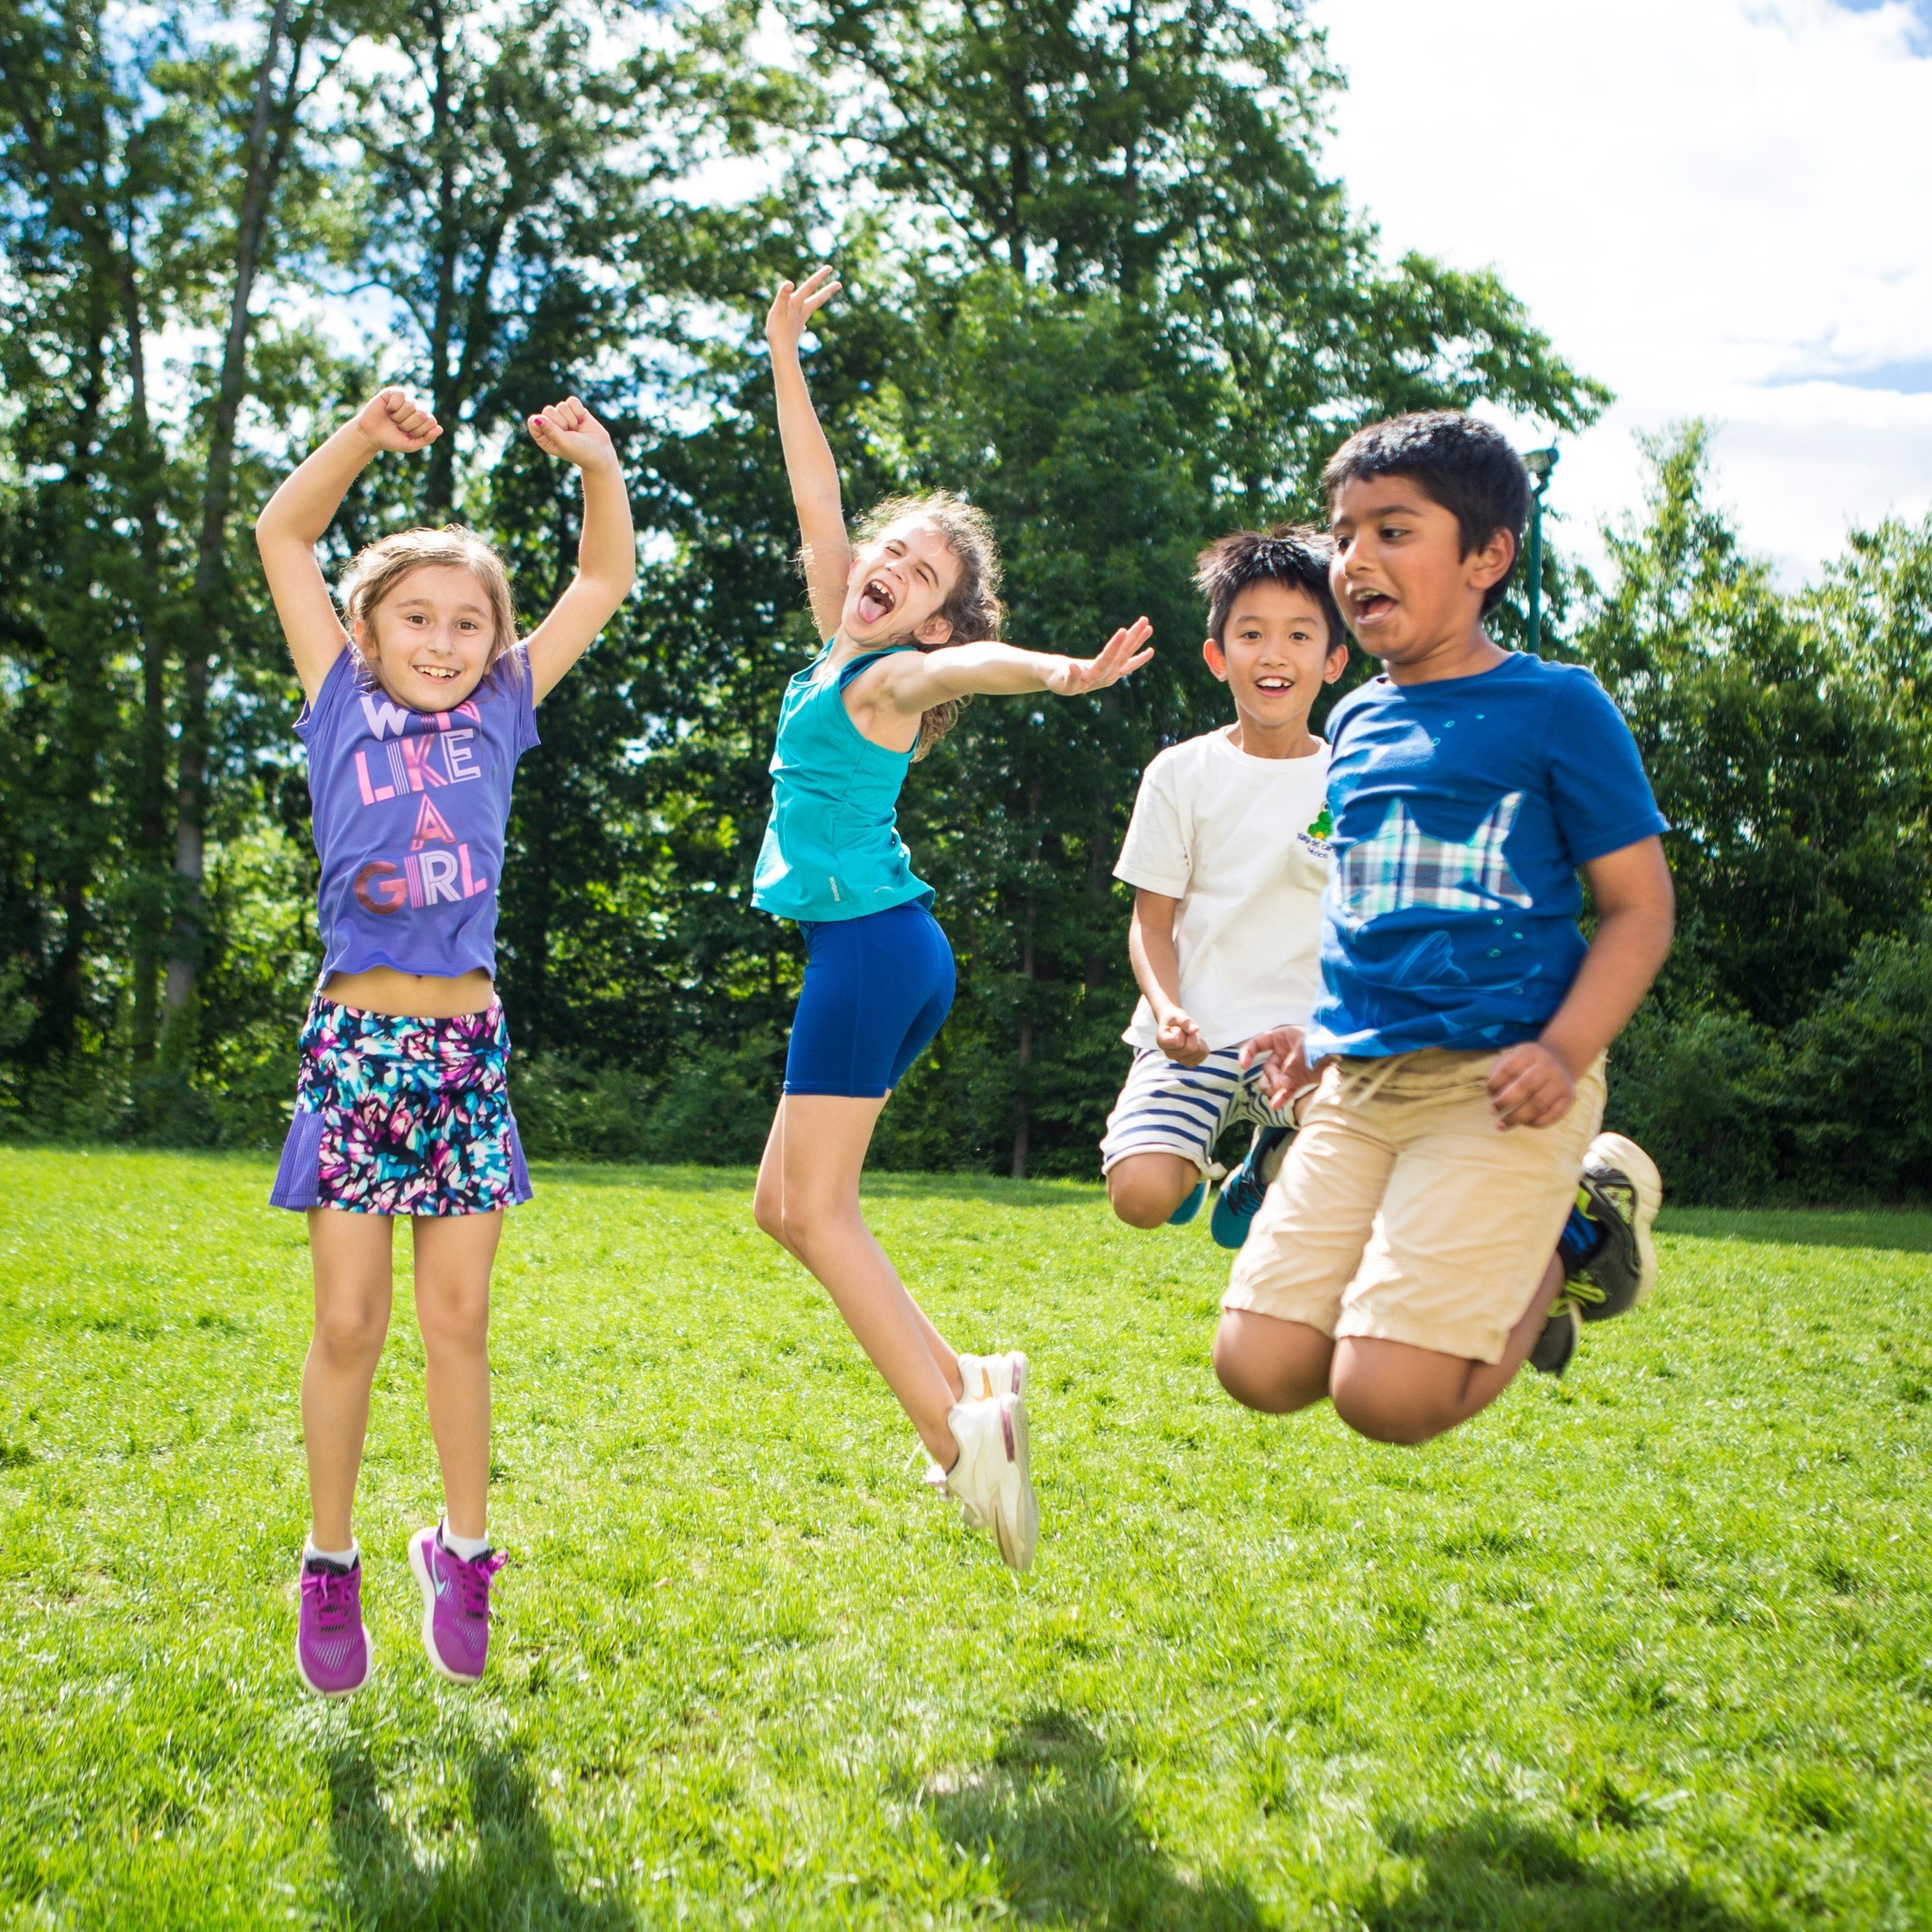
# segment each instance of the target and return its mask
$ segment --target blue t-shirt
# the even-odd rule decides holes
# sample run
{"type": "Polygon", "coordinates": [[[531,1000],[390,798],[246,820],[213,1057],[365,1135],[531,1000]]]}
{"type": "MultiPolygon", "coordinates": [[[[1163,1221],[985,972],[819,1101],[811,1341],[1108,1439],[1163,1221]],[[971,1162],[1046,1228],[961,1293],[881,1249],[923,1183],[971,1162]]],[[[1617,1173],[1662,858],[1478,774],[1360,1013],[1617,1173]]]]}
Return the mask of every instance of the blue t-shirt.
{"type": "Polygon", "coordinates": [[[1381,676],[1347,696],[1329,718],[1328,807],[1333,819],[1332,871],[1324,902],[1323,982],[1312,1012],[1307,1050],[1310,1060],[1334,1054],[1377,1058],[1430,1047],[1491,1051],[1538,1037],[1567,993],[1587,949],[1575,923],[1582,905],[1579,866],[1665,830],[1628,726],[1589,670],[1518,653],[1485,674],[1406,687],[1381,676]]]}

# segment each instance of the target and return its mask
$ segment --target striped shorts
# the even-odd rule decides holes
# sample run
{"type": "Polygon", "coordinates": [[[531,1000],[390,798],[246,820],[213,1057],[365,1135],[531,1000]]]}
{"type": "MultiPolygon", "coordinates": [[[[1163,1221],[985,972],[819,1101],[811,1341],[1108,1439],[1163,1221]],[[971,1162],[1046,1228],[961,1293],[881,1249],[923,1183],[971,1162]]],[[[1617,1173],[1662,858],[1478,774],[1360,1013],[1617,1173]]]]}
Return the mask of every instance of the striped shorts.
{"type": "Polygon", "coordinates": [[[1138,1048],[1128,1076],[1109,1115],[1101,1146],[1103,1174],[1127,1156],[1153,1152],[1169,1153],[1192,1161],[1206,1173],[1211,1163],[1214,1144],[1230,1125],[1244,1123],[1258,1126],[1291,1124],[1288,1111],[1272,1112],[1260,1095],[1260,1065],[1241,1071],[1239,1046],[1214,1050],[1202,1064],[1190,1068],[1170,1060],[1158,1049],[1138,1048]]]}

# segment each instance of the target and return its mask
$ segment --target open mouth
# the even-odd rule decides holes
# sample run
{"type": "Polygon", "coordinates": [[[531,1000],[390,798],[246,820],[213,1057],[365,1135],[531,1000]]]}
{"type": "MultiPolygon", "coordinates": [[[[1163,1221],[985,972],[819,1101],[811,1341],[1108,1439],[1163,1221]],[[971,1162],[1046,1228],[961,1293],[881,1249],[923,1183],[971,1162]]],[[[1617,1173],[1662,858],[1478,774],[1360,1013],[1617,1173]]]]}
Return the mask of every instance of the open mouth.
{"type": "Polygon", "coordinates": [[[1372,590],[1364,590],[1352,594],[1350,601],[1352,609],[1358,620],[1373,622],[1391,612],[1395,607],[1393,599],[1385,592],[1372,590]]]}
{"type": "Polygon", "coordinates": [[[882,578],[873,577],[868,579],[861,589],[856,611],[861,624],[871,625],[890,616],[897,604],[895,590],[882,578]]]}
{"type": "Polygon", "coordinates": [[[1255,681],[1257,691],[1266,695],[1282,695],[1291,692],[1294,687],[1294,679],[1288,677],[1269,675],[1257,677],[1255,681]]]}
{"type": "Polygon", "coordinates": [[[423,664],[412,664],[411,669],[415,674],[431,681],[454,681],[461,675],[458,668],[440,665],[423,664]]]}

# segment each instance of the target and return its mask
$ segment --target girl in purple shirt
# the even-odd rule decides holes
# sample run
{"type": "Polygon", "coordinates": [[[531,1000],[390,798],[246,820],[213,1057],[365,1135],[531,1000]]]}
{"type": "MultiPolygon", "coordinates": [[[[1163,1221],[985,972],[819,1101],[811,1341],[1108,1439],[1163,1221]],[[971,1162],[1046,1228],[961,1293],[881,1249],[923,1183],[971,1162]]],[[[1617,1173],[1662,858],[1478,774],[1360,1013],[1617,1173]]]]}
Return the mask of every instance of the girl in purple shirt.
{"type": "Polygon", "coordinates": [[[576,576],[542,624],[519,643],[508,575],[493,551],[460,527],[396,532],[361,552],[341,587],[341,617],[322,575],[315,550],[354,478],[379,451],[419,452],[442,434],[440,424],[399,388],[383,390],[282,483],[255,525],[261,561],[307,701],[295,729],[308,747],[325,964],[301,1040],[297,1103],[271,1200],[308,1214],[317,1315],[301,1390],[313,1520],[304,1557],[295,1657],[304,1682],[323,1695],[347,1695],[366,1682],[372,1659],[358,1603],[362,1569],[350,1521],[373,1382],[391,1312],[392,1217],[410,1216],[428,1409],[444,1482],[444,1520],[411,1538],[408,1557],[424,1599],[423,1638],[431,1666],[446,1679],[475,1682],[487,1659],[490,1583],[501,1561],[486,1541],[490,1407],[487,1329],[490,1275],[505,1207],[531,1194],[506,1086],[509,1041],[493,984],[497,897],[514,766],[538,739],[533,712],[625,600],[634,577],[634,541],[625,483],[608,433],[574,396],[527,420],[538,445],[579,469],[585,497],[576,576]]]}

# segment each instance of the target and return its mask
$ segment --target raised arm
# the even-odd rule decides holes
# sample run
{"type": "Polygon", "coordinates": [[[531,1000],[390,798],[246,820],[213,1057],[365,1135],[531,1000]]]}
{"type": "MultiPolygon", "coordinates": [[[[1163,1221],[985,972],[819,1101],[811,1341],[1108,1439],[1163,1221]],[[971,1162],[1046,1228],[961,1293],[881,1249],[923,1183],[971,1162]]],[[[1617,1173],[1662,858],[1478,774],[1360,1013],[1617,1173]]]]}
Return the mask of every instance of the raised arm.
{"type": "Polygon", "coordinates": [[[860,676],[871,685],[865,696],[909,716],[968,694],[1019,694],[1041,691],[1070,697],[1107,688],[1151,660],[1151,624],[1142,616],[1130,626],[1116,631],[1097,657],[1088,659],[1028,650],[1003,642],[979,641],[892,656],[860,676]]]}
{"type": "Polygon", "coordinates": [[[380,450],[410,452],[425,448],[441,434],[441,425],[401,388],[383,389],[284,480],[256,521],[256,540],[269,587],[304,693],[312,703],[347,639],[317,561],[316,549],[354,479],[380,450]]]}
{"type": "Polygon", "coordinates": [[[803,285],[781,281],[767,318],[766,334],[774,383],[781,441],[800,529],[810,605],[821,638],[830,638],[840,623],[850,565],[850,551],[835,459],[816,416],[799,358],[799,341],[808,320],[841,287],[828,267],[820,267],[803,285]]]}
{"type": "Polygon", "coordinates": [[[581,475],[584,500],[576,574],[546,618],[527,639],[526,650],[535,701],[541,702],[578,659],[628,595],[635,578],[636,545],[626,484],[608,431],[575,395],[527,419],[529,433],[545,452],[575,466],[581,475]]]}

